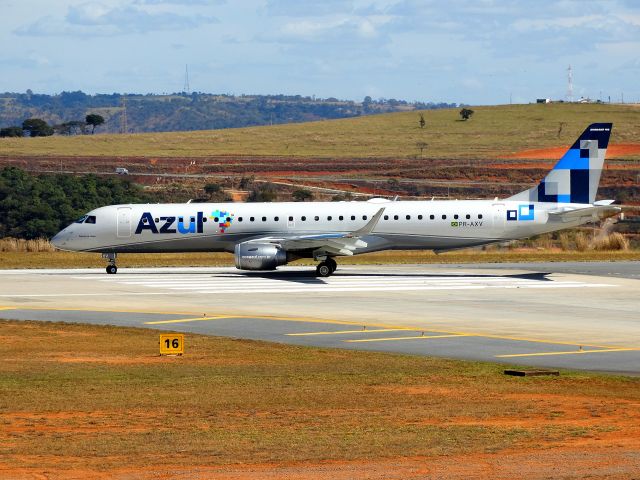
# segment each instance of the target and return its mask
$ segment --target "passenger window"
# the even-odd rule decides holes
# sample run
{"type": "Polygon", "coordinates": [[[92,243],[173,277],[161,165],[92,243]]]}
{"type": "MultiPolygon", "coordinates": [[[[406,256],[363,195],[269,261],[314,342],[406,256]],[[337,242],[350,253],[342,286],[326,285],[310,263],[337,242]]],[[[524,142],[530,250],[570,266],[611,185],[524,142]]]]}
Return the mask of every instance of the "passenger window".
{"type": "Polygon", "coordinates": [[[351,218],[351,220],[355,220],[356,218],[356,217],[352,215],[351,218]]]}
{"type": "Polygon", "coordinates": [[[319,221],[319,216],[315,216],[314,219],[315,221],[319,221]]]}
{"type": "Polygon", "coordinates": [[[343,216],[339,216],[339,220],[342,221],[343,221],[344,217],[343,216]]]}
{"type": "Polygon", "coordinates": [[[87,216],[87,217],[84,223],[91,224],[95,224],[96,222],[96,216],[87,216]]]}
{"type": "Polygon", "coordinates": [[[231,218],[230,217],[226,217],[226,222],[230,222],[231,220],[231,218]]]}
{"type": "Polygon", "coordinates": [[[218,223],[219,222],[219,218],[218,217],[214,217],[214,222],[218,223]]]}
{"type": "Polygon", "coordinates": [[[458,213],[457,215],[456,213],[454,216],[454,219],[458,219],[459,217],[458,213]]]}
{"type": "Polygon", "coordinates": [[[294,217],[293,216],[289,216],[288,219],[289,221],[293,221],[294,219],[294,217]]]}
{"type": "Polygon", "coordinates": [[[277,222],[279,221],[279,217],[277,215],[275,218],[274,216],[274,221],[277,222]]]}
{"type": "Polygon", "coordinates": [[[155,223],[159,223],[159,218],[155,217],[157,218],[154,219],[155,223]]]}
{"type": "Polygon", "coordinates": [[[250,221],[252,222],[256,219],[254,217],[250,217],[250,221]]]}
{"type": "Polygon", "coordinates": [[[434,220],[435,218],[435,214],[434,216],[433,214],[429,216],[430,220],[434,220]]]}
{"type": "Polygon", "coordinates": [[[482,219],[483,217],[482,213],[481,215],[480,213],[478,216],[478,219],[482,219]]]}
{"type": "Polygon", "coordinates": [[[238,220],[240,222],[244,221],[243,220],[243,217],[239,217],[238,220]]]}
{"type": "Polygon", "coordinates": [[[306,216],[302,216],[301,219],[301,221],[306,221],[306,216]]]}
{"type": "Polygon", "coordinates": [[[442,215],[442,219],[445,220],[446,220],[447,216],[446,215],[442,215]]]}
{"type": "Polygon", "coordinates": [[[410,220],[411,218],[411,216],[410,215],[406,215],[406,220],[410,220]]]}
{"type": "Polygon", "coordinates": [[[423,219],[423,215],[418,215],[418,220],[422,220],[423,219]]]}
{"type": "Polygon", "coordinates": [[[367,220],[368,217],[365,215],[363,215],[362,218],[363,220],[367,220]]]}
{"type": "Polygon", "coordinates": [[[262,217],[262,221],[265,222],[266,222],[267,218],[268,217],[262,217]]]}
{"type": "Polygon", "coordinates": [[[389,218],[389,216],[388,215],[384,215],[384,220],[388,220],[389,218]]]}
{"type": "Polygon", "coordinates": [[[466,217],[464,218],[469,219],[471,218],[470,214],[466,214],[466,217]]]}
{"type": "Polygon", "coordinates": [[[394,215],[394,220],[398,220],[399,218],[399,216],[398,215],[394,215]]]}
{"type": "Polygon", "coordinates": [[[327,219],[329,221],[333,220],[332,219],[332,216],[328,216],[327,219]]]}

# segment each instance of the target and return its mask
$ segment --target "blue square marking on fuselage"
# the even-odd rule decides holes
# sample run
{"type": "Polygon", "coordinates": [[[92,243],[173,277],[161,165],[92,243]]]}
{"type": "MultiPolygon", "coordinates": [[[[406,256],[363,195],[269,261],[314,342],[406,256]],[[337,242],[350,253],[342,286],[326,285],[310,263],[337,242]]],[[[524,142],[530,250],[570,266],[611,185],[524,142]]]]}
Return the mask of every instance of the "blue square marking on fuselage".
{"type": "Polygon", "coordinates": [[[532,204],[525,204],[523,205],[519,205],[518,208],[518,219],[522,221],[529,221],[534,220],[534,205],[532,204]]]}

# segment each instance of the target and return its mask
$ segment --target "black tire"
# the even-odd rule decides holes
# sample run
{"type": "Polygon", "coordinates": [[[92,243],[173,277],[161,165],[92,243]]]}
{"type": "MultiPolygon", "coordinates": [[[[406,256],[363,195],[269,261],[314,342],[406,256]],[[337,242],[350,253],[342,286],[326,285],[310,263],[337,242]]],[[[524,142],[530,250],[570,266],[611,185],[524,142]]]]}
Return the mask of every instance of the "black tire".
{"type": "Polygon", "coordinates": [[[322,262],[317,266],[316,270],[317,276],[322,277],[329,277],[332,273],[331,267],[326,262],[322,262]]]}
{"type": "Polygon", "coordinates": [[[106,267],[106,270],[107,274],[116,274],[117,272],[117,267],[114,265],[110,265],[106,267]]]}
{"type": "Polygon", "coordinates": [[[337,262],[332,258],[327,258],[326,263],[330,266],[331,270],[331,273],[334,273],[337,269],[337,262]]]}

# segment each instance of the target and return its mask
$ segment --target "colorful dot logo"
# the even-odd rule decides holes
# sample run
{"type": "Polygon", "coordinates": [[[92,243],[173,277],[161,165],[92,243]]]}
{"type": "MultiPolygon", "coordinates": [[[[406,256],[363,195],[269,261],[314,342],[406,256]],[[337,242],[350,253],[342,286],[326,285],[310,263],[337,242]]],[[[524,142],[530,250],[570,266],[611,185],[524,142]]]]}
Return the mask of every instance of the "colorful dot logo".
{"type": "Polygon", "coordinates": [[[218,210],[214,210],[211,215],[210,218],[218,223],[220,233],[225,233],[226,228],[230,227],[232,222],[233,222],[234,214],[224,211],[218,210]]]}

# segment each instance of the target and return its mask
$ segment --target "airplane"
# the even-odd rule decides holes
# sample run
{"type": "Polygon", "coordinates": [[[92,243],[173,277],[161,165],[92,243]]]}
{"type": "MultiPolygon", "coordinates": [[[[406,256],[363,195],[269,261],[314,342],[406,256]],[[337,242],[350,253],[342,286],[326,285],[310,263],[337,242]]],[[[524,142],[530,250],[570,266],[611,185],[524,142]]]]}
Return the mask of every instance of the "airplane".
{"type": "Polygon", "coordinates": [[[439,252],[519,239],[573,227],[617,214],[622,209],[612,205],[613,200],[595,200],[612,127],[612,123],[594,123],[588,127],[538,185],[505,199],[428,201],[394,201],[382,198],[373,198],[367,201],[313,202],[137,204],[105,206],[92,210],[54,236],[50,242],[59,250],[101,253],[108,263],[106,270],[109,275],[117,272],[116,258],[119,253],[210,252],[229,252],[234,254],[236,268],[243,270],[272,270],[300,258],[311,258],[318,262],[316,273],[319,277],[328,277],[337,269],[336,257],[386,250],[431,250],[439,252]]]}

